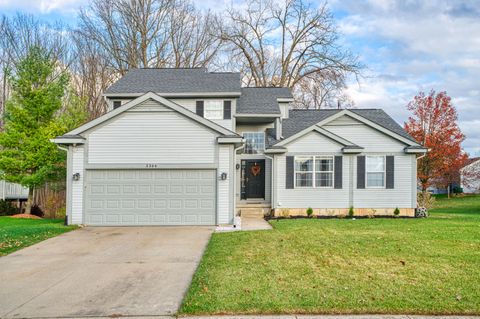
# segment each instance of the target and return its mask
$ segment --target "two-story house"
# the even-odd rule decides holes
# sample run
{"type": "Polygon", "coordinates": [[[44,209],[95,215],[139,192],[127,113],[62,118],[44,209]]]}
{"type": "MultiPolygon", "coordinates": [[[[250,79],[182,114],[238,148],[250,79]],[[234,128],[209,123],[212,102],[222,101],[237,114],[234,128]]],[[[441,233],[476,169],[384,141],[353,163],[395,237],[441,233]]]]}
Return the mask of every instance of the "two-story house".
{"type": "Polygon", "coordinates": [[[215,73],[200,69],[136,69],[129,72],[110,87],[104,94],[110,111],[53,141],[68,151],[67,198],[67,214],[69,224],[106,225],[207,225],[232,224],[235,215],[255,211],[280,215],[304,214],[307,208],[312,207],[316,214],[343,215],[353,206],[356,214],[391,214],[398,207],[402,215],[413,216],[416,205],[416,158],[427,151],[411,138],[396,122],[380,109],[322,110],[290,110],[289,105],[293,98],[289,88],[259,88],[241,87],[241,75],[237,73],[215,73]]]}

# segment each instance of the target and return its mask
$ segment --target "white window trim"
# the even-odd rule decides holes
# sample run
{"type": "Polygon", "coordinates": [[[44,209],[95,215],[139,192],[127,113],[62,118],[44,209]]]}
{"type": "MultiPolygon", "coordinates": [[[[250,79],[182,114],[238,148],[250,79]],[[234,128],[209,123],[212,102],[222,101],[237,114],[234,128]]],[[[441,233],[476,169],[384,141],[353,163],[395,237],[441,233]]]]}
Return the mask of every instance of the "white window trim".
{"type": "Polygon", "coordinates": [[[384,155],[366,155],[365,158],[365,188],[372,189],[385,189],[386,187],[386,156],[384,155]],[[368,171],[368,158],[370,157],[382,157],[383,159],[383,171],[368,171]],[[383,173],[383,186],[368,186],[368,173],[383,173]]]}
{"type": "Polygon", "coordinates": [[[211,120],[223,120],[224,116],[224,101],[222,100],[204,100],[204,118],[211,120]],[[219,112],[217,111],[221,110],[221,116],[217,117],[211,117],[207,115],[209,111],[210,107],[210,111],[219,112]],[[220,105],[215,105],[218,103],[220,105]],[[213,108],[214,110],[211,109],[213,108]]]}
{"type": "Polygon", "coordinates": [[[334,156],[324,155],[315,156],[313,155],[310,156],[306,155],[300,156],[294,156],[294,188],[304,189],[305,188],[334,189],[335,179],[335,160],[334,156]],[[308,173],[312,172],[312,186],[297,186],[296,181],[297,172],[296,167],[296,160],[299,159],[310,159],[310,157],[313,161],[313,171],[298,171],[298,173],[308,173]],[[316,158],[323,159],[327,158],[332,160],[332,171],[317,171],[320,173],[332,173],[332,186],[316,186],[316,172],[317,174],[316,165],[316,158]]]}
{"type": "MultiPolygon", "coordinates": [[[[244,153],[247,154],[260,154],[264,153],[265,149],[265,144],[266,136],[265,132],[255,132],[249,131],[247,132],[243,132],[242,135],[245,139],[245,134],[262,134],[263,136],[263,142],[262,147],[263,148],[259,149],[259,153],[244,153]]],[[[246,143],[245,145],[245,150],[246,148],[246,143]]]]}

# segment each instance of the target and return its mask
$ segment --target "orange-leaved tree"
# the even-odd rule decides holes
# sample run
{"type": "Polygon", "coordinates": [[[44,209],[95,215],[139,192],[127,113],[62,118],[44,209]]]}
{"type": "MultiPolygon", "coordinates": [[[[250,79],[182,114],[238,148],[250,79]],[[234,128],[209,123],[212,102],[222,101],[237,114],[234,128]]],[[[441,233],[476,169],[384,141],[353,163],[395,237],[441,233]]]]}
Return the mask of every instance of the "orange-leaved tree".
{"type": "Polygon", "coordinates": [[[458,178],[459,169],[466,163],[468,156],[462,149],[461,144],[465,137],[458,126],[457,121],[458,117],[457,112],[450,98],[445,91],[437,93],[433,90],[427,95],[422,92],[415,96],[413,100],[407,105],[408,110],[413,113],[405,124],[405,130],[420,143],[430,151],[423,158],[419,159],[418,166],[418,176],[423,192],[432,184],[445,186],[447,187],[458,178]]]}

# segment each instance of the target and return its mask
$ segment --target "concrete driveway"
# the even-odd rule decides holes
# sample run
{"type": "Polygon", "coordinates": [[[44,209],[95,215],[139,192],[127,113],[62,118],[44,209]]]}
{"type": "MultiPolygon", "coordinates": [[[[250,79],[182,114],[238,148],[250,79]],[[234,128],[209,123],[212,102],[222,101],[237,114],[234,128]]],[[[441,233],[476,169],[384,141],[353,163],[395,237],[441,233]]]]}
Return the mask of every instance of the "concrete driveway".
{"type": "Polygon", "coordinates": [[[27,318],[52,317],[117,316],[137,316],[168,315],[176,312],[189,285],[192,277],[214,228],[203,227],[87,227],[50,239],[7,256],[0,258],[0,317],[27,318]]]}

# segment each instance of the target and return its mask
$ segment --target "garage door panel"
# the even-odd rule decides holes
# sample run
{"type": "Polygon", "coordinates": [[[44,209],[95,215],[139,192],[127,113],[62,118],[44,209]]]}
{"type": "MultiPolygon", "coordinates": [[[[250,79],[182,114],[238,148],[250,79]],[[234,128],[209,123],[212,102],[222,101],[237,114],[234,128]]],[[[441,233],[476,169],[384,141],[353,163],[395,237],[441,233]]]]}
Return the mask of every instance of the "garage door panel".
{"type": "Polygon", "coordinates": [[[94,225],[215,225],[215,202],[216,177],[215,170],[91,170],[87,172],[87,195],[85,209],[85,223],[94,225]]]}

